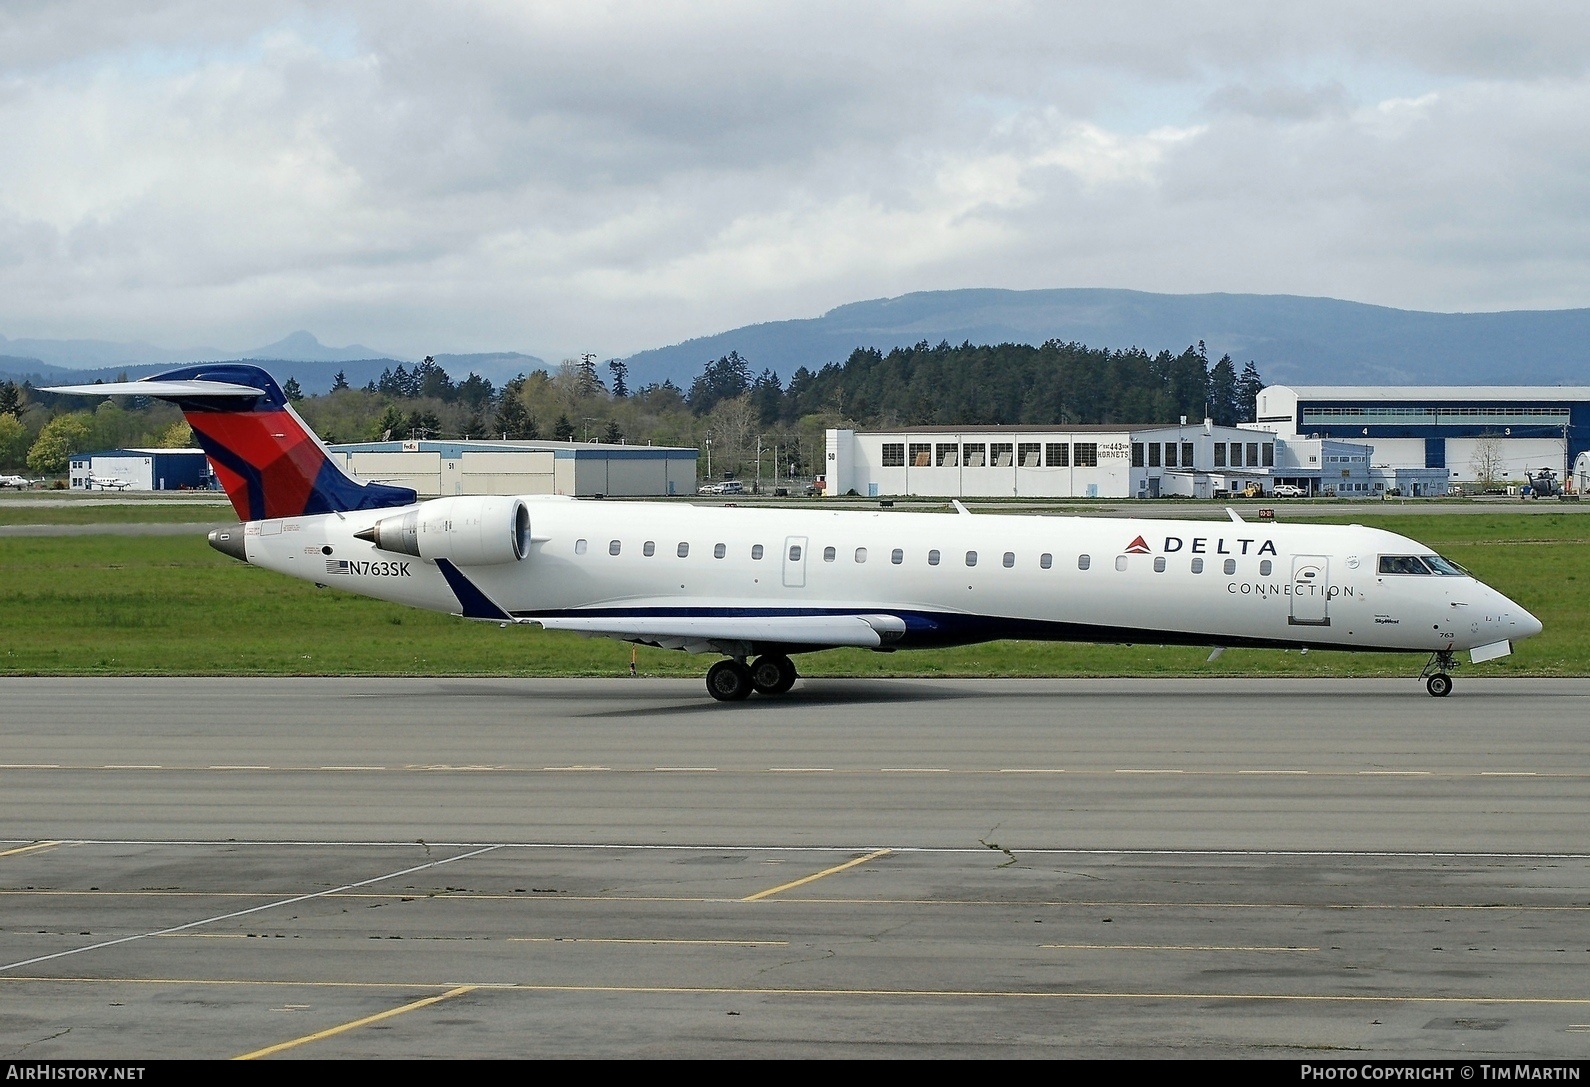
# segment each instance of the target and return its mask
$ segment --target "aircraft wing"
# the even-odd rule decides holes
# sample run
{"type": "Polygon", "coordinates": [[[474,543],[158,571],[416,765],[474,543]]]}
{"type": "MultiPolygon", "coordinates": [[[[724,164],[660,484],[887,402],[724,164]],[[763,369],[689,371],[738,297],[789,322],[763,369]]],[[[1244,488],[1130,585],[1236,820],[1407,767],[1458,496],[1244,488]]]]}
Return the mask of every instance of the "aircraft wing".
{"type": "Polygon", "coordinates": [[[724,643],[767,643],[808,646],[877,648],[898,639],[906,632],[905,620],[892,614],[671,616],[606,614],[598,616],[528,617],[548,630],[559,630],[694,651],[708,651],[724,643]]]}

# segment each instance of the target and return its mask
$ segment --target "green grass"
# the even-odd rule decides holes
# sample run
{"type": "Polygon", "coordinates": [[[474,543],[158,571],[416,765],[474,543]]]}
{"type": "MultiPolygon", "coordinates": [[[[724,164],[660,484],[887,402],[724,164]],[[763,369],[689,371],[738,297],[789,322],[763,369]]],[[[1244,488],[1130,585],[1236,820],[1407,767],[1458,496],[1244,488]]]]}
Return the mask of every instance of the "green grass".
{"type": "Polygon", "coordinates": [[[118,524],[141,523],[223,523],[237,520],[230,504],[223,500],[219,503],[181,503],[163,504],[153,503],[99,506],[62,504],[58,506],[15,506],[0,501],[0,526],[118,524]]]}
{"type": "MultiPolygon", "coordinates": [[[[239,563],[210,549],[202,537],[92,536],[0,537],[0,675],[316,675],[383,674],[535,676],[626,675],[632,650],[627,644],[518,626],[505,629],[340,593],[239,563]]],[[[1570,514],[1497,514],[1353,517],[1422,540],[1515,599],[1542,619],[1546,630],[1505,659],[1478,667],[1472,674],[1590,676],[1590,517],[1570,514]]],[[[1229,650],[1213,664],[1201,648],[998,642],[953,650],[879,653],[845,649],[802,656],[799,667],[805,675],[913,676],[1412,676],[1424,659],[1409,655],[1229,650]]],[[[640,647],[635,654],[642,675],[701,675],[711,658],[640,647]]],[[[138,519],[206,521],[201,509],[150,507],[138,519]]]]}

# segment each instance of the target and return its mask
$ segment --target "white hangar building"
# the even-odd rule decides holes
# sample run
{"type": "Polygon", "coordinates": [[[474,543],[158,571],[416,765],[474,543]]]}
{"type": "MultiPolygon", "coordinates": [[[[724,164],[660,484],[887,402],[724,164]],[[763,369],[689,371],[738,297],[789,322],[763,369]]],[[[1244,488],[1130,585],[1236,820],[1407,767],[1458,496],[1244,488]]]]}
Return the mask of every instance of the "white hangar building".
{"type": "Polygon", "coordinates": [[[329,447],[345,469],[364,479],[413,488],[423,498],[470,494],[555,494],[590,497],[648,497],[695,494],[697,453],[694,448],[549,441],[475,441],[411,440],[336,444],[329,447]]]}
{"type": "Polygon", "coordinates": [[[1243,493],[1251,484],[1268,495],[1279,482],[1300,486],[1305,494],[1372,498],[1393,488],[1410,495],[1446,493],[1446,472],[1422,469],[1374,469],[1370,445],[1338,439],[1279,440],[1276,433],[1251,426],[1223,427],[1206,420],[1199,424],[945,427],[929,426],[873,431],[828,430],[823,495],[1057,498],[1153,498],[1174,496],[1204,498],[1243,493]]]}

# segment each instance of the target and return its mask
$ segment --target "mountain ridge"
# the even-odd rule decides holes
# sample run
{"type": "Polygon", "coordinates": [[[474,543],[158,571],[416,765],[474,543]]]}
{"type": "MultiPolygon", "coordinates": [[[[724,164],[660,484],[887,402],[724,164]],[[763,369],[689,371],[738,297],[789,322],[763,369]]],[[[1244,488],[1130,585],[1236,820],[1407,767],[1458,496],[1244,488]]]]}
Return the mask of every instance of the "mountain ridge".
{"type": "Polygon", "coordinates": [[[1442,313],[1307,296],[1216,293],[1172,295],[1107,288],[1063,288],[1026,291],[971,287],[847,303],[816,317],[753,324],[628,356],[631,386],[670,379],[684,388],[707,363],[736,350],[756,373],[770,368],[785,382],[800,365],[812,370],[845,360],[858,347],[884,351],[921,343],[1040,343],[1053,339],[1113,350],[1182,351],[1203,341],[1211,362],[1228,353],[1240,368],[1251,360],[1268,384],[1495,384],[1499,367],[1517,384],[1585,384],[1583,343],[1590,338],[1590,309],[1442,313]]]}

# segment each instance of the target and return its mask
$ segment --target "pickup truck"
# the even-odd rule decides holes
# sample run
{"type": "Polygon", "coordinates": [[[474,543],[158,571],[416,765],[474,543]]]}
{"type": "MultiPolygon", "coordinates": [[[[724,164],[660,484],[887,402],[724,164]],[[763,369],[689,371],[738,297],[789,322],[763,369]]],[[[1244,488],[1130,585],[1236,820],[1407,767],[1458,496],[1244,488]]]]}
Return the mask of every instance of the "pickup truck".
{"type": "Polygon", "coordinates": [[[1306,496],[1306,491],[1300,486],[1288,484],[1276,484],[1271,492],[1274,497],[1302,497],[1306,496]]]}

